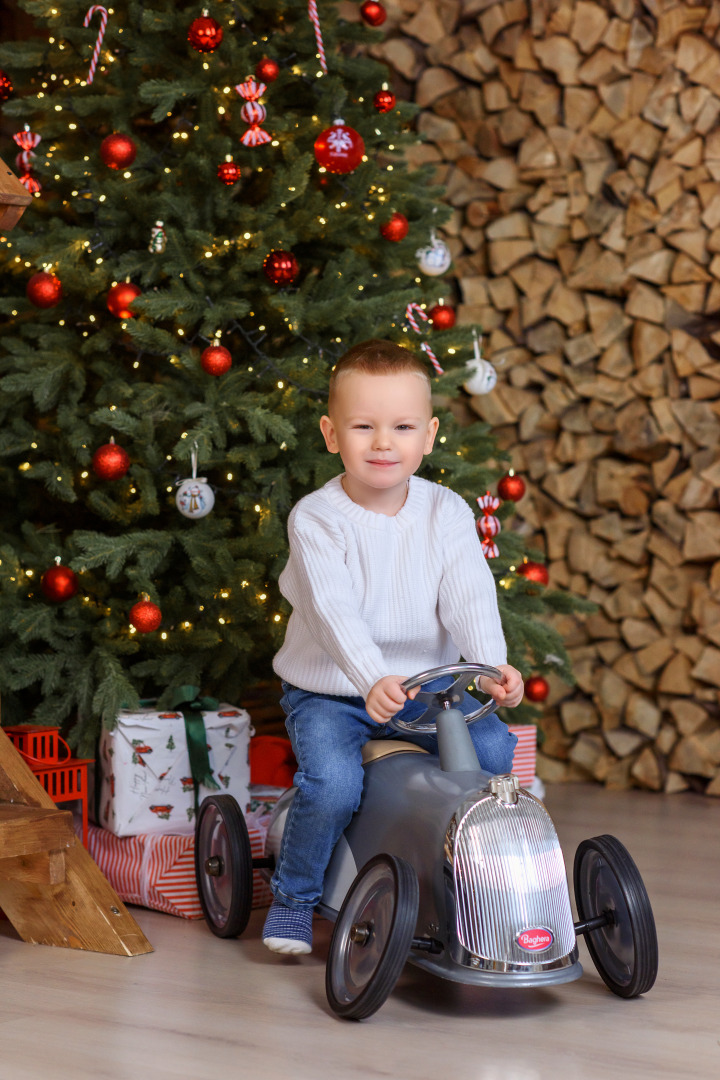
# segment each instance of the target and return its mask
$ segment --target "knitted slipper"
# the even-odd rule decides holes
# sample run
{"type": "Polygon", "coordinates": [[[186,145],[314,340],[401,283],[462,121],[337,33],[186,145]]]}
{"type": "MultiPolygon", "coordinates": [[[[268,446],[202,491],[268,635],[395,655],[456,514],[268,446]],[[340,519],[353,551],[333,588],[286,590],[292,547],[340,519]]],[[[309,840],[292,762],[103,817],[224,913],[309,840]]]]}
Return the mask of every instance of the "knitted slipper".
{"type": "Polygon", "coordinates": [[[312,946],[312,909],[290,909],[278,901],[274,900],[267,915],[262,934],[263,944],[273,952],[298,955],[310,953],[312,946]]]}

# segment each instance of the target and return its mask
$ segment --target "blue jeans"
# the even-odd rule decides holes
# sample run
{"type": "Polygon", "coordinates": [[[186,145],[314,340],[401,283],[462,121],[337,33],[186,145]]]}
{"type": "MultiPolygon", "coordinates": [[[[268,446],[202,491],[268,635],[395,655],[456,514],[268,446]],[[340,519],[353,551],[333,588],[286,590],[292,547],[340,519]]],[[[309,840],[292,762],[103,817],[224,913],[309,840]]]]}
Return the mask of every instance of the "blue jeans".
{"type": "MultiPolygon", "coordinates": [[[[313,908],[321,898],[324,876],[335,845],[360,804],[364,778],[361,756],[362,747],[370,738],[402,739],[416,743],[432,753],[437,753],[437,735],[411,735],[374,722],[367,713],[362,697],[345,697],[316,694],[283,683],[284,696],[281,703],[287,717],[286,726],[298,764],[294,781],[297,791],[285,825],[279,858],[271,883],[272,894],[291,909],[313,908]]],[[[494,713],[469,726],[469,730],[481,767],[491,774],[510,772],[517,738],[494,713]]],[[[409,699],[397,716],[410,721],[421,715],[426,706],[409,699]]],[[[466,693],[459,707],[466,714],[478,708],[478,701],[466,693]]],[[[436,691],[447,687],[450,681],[447,677],[423,685],[423,691],[436,691]]]]}

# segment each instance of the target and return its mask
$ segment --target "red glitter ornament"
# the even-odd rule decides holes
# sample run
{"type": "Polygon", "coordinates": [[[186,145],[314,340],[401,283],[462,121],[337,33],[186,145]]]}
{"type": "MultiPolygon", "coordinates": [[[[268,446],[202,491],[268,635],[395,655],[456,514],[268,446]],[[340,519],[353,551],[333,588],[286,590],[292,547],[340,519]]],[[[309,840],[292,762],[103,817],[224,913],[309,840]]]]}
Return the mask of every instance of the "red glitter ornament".
{"type": "Polygon", "coordinates": [[[98,477],[104,480],[113,480],[118,479],[125,475],[130,465],[130,458],[126,451],[121,447],[115,444],[113,437],[110,442],[97,449],[92,457],[92,467],[98,477]]]}
{"type": "Polygon", "coordinates": [[[396,102],[396,96],[390,91],[386,89],[382,89],[375,94],[373,101],[374,106],[377,111],[381,113],[386,113],[394,109],[396,102]]]}
{"type": "Polygon", "coordinates": [[[232,357],[229,351],[220,345],[215,344],[206,348],[201,355],[201,366],[206,373],[213,376],[220,376],[229,370],[232,365],[232,357]]]}
{"type": "Polygon", "coordinates": [[[522,477],[518,476],[511,470],[509,473],[502,477],[498,483],[498,494],[503,500],[515,502],[522,498],[526,490],[525,483],[522,477]]]}
{"type": "Polygon", "coordinates": [[[343,120],[339,119],[334,122],[332,127],[325,130],[316,138],[314,145],[314,153],[319,165],[331,173],[344,174],[353,171],[361,162],[365,152],[364,141],[357,131],[346,125],[343,120]]]}
{"type": "Polygon", "coordinates": [[[267,83],[275,81],[279,75],[280,67],[278,62],[271,58],[265,57],[260,60],[256,66],[255,71],[256,78],[261,81],[267,83]]]}
{"type": "Polygon", "coordinates": [[[9,77],[4,71],[0,70],[0,101],[6,101],[14,91],[13,85],[9,77]]]}
{"type": "Polygon", "coordinates": [[[542,702],[546,700],[549,694],[550,687],[546,679],[539,675],[533,675],[524,684],[525,695],[531,702],[542,702]]]}
{"type": "Polygon", "coordinates": [[[42,576],[40,584],[42,592],[47,599],[55,603],[63,602],[73,597],[78,591],[79,586],[77,576],[72,569],[61,564],[58,559],[55,566],[48,569],[42,576]]]}
{"type": "Polygon", "coordinates": [[[108,292],[107,297],[107,307],[117,318],[126,319],[132,318],[134,314],[130,309],[131,303],[141,295],[141,289],[132,283],[128,282],[121,282],[113,285],[108,292]]]}
{"type": "Polygon", "coordinates": [[[192,21],[188,30],[188,41],[196,51],[203,53],[213,52],[223,40],[223,27],[205,12],[201,16],[192,21]]]}
{"type": "Polygon", "coordinates": [[[437,304],[428,311],[428,316],[435,330],[451,329],[455,324],[456,320],[456,313],[454,308],[449,305],[441,304],[437,304]]]}
{"type": "Polygon", "coordinates": [[[293,253],[279,250],[270,253],[263,262],[263,270],[269,281],[276,285],[287,285],[292,283],[300,272],[297,260],[293,253]]]}
{"type": "Polygon", "coordinates": [[[61,281],[52,274],[42,271],[33,275],[29,280],[26,287],[26,293],[30,301],[37,307],[45,309],[55,306],[61,299],[63,294],[61,281]]]}
{"type": "Polygon", "coordinates": [[[121,133],[113,133],[105,138],[100,145],[100,155],[104,163],[112,169],[124,169],[130,166],[135,159],[137,152],[136,144],[130,137],[121,133]]]}
{"type": "Polygon", "coordinates": [[[517,573],[523,576],[529,581],[547,586],[549,579],[549,575],[547,566],[533,561],[526,561],[517,567],[517,573]]]}
{"type": "Polygon", "coordinates": [[[129,615],[129,623],[140,633],[149,633],[158,629],[162,621],[162,614],[161,610],[158,606],[148,599],[139,600],[130,610],[129,615]]]}
{"type": "Polygon", "coordinates": [[[217,177],[225,184],[229,186],[233,184],[239,180],[241,175],[241,170],[237,164],[230,160],[219,164],[217,168],[217,177]]]}
{"type": "Polygon", "coordinates": [[[407,236],[409,228],[408,220],[401,212],[395,212],[388,222],[380,226],[380,234],[387,240],[394,242],[399,242],[407,236]]]}
{"type": "Polygon", "coordinates": [[[383,6],[376,0],[365,0],[360,9],[361,18],[371,27],[378,27],[384,23],[387,17],[387,13],[383,6]]]}

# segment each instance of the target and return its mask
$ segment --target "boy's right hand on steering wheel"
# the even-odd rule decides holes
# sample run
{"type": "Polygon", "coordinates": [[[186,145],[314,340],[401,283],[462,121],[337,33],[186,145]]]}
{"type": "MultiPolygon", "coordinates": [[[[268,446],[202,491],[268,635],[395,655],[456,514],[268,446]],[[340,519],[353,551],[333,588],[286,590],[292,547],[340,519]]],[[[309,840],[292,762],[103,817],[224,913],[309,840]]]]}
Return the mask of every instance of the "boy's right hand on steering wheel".
{"type": "Polygon", "coordinates": [[[366,700],[366,709],[371,719],[380,724],[386,723],[401,710],[408,698],[413,699],[421,687],[419,686],[406,693],[402,685],[406,680],[406,676],[386,676],[376,682],[371,689],[366,700]]]}

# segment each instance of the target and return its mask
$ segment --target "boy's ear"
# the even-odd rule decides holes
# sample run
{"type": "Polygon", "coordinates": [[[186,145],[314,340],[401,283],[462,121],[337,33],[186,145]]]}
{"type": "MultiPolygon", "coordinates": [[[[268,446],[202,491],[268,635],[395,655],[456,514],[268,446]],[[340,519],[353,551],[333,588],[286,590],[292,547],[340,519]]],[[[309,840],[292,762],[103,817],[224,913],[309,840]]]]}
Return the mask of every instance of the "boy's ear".
{"type": "Polygon", "coordinates": [[[437,417],[433,417],[429,423],[423,454],[429,454],[432,450],[439,426],[439,420],[437,417]]]}
{"type": "Polygon", "coordinates": [[[323,415],[320,420],[320,429],[323,435],[326,445],[327,450],[331,453],[339,453],[339,448],[335,433],[334,426],[329,416],[323,415]]]}

